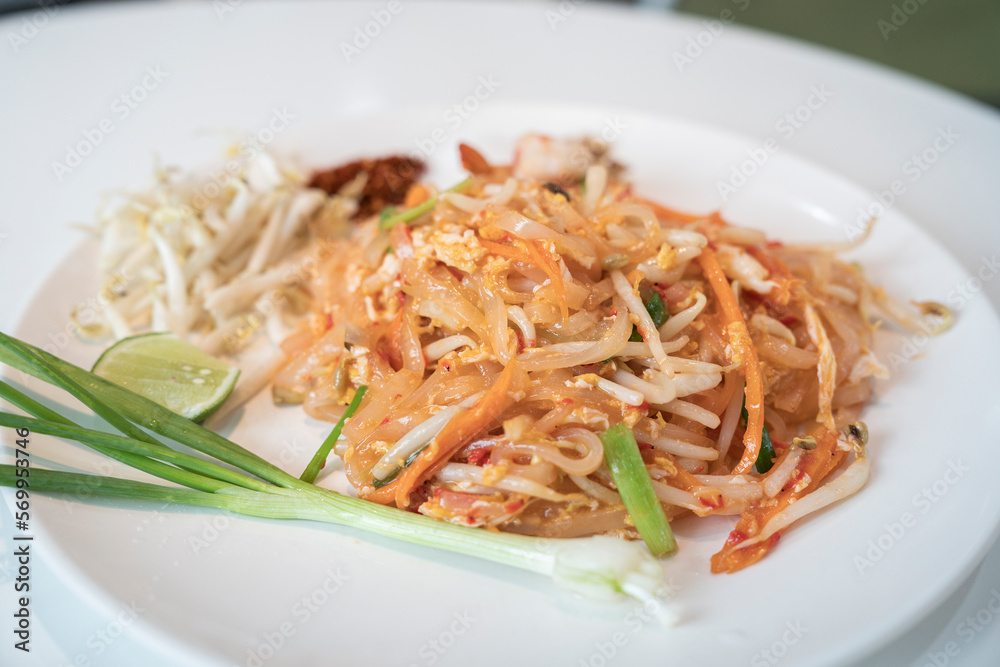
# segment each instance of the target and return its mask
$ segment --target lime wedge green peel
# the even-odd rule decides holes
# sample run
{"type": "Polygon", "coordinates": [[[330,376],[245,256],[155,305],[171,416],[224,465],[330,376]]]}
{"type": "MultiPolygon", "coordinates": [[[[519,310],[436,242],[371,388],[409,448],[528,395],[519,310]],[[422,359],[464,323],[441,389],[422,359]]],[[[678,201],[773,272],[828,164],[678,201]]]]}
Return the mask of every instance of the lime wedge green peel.
{"type": "Polygon", "coordinates": [[[94,365],[92,372],[116,384],[139,394],[184,417],[200,422],[217,410],[234,389],[240,371],[171,333],[150,333],[122,339],[107,350],[94,365]]]}

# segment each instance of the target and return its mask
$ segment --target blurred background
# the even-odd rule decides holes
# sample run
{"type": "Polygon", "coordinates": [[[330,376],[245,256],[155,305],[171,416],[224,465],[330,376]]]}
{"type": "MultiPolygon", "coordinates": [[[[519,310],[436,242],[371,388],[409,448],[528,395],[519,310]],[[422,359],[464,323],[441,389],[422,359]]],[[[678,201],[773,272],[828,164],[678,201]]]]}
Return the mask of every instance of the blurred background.
{"type": "MultiPolygon", "coordinates": [[[[1000,107],[1000,0],[606,0],[611,4],[636,6],[653,11],[675,11],[749,26],[813,43],[875,61],[934,82],[996,107],[1000,107]]],[[[0,13],[26,12],[26,16],[54,5],[84,4],[85,0],[0,0],[0,13]]],[[[212,2],[208,0],[160,0],[165,1],[212,2]]],[[[572,0],[577,4],[589,0],[572,0]]]]}

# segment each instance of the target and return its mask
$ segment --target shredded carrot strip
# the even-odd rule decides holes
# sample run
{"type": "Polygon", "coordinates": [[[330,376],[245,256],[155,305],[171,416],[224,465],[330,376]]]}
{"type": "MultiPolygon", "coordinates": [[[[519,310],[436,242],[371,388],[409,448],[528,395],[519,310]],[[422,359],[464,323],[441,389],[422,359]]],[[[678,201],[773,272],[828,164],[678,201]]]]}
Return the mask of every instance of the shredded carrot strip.
{"type": "Polygon", "coordinates": [[[738,547],[742,542],[759,534],[770,519],[799,499],[813,492],[833,470],[837,469],[846,457],[847,453],[837,447],[838,432],[824,427],[819,427],[813,434],[818,442],[816,448],[806,453],[797,466],[797,473],[781,492],[772,499],[761,501],[743,513],[722,550],[711,557],[711,569],[713,573],[735,572],[760,560],[774,545],[781,533],[777,533],[769,539],[743,548],[738,547]],[[792,480],[806,480],[808,476],[808,483],[799,488],[792,480]]]}
{"type": "Polygon", "coordinates": [[[566,289],[562,274],[557,259],[551,256],[547,249],[531,240],[525,240],[525,245],[531,257],[547,275],[550,279],[558,297],[561,316],[564,323],[568,320],[568,301],[566,289]]]}
{"type": "Polygon", "coordinates": [[[760,449],[764,422],[763,380],[759,363],[747,326],[734,293],[713,251],[709,247],[705,247],[696,259],[701,267],[717,298],[726,321],[726,329],[734,352],[742,362],[746,383],[746,407],[748,414],[747,426],[744,436],[744,452],[743,456],[732,472],[741,473],[748,471],[755,463],[760,449]]]}
{"type": "Polygon", "coordinates": [[[648,459],[648,462],[658,466],[667,471],[674,470],[673,474],[668,476],[670,485],[682,490],[693,492],[698,489],[706,486],[696,478],[679,464],[674,456],[668,453],[656,450],[651,450],[644,458],[644,460],[648,459]]]}
{"type": "Polygon", "coordinates": [[[531,263],[531,257],[521,248],[479,238],[479,243],[491,253],[510,258],[516,261],[527,263],[531,263]]]}
{"type": "Polygon", "coordinates": [[[405,209],[411,208],[425,202],[429,197],[429,193],[426,187],[419,183],[414,183],[408,190],[404,198],[403,207],[405,209]]]}
{"type": "Polygon", "coordinates": [[[568,299],[562,274],[558,263],[558,259],[552,256],[545,247],[530,240],[515,240],[512,245],[508,245],[480,238],[479,243],[489,251],[494,254],[510,258],[520,262],[536,264],[551,281],[558,297],[561,315],[564,322],[568,319],[568,299]]]}
{"type": "Polygon", "coordinates": [[[431,442],[425,451],[415,460],[390,484],[383,487],[377,491],[393,490],[379,495],[394,500],[398,508],[408,507],[410,494],[450,460],[455,453],[492,425],[504,409],[508,393],[518,373],[517,361],[512,360],[496,380],[471,409],[454,417],[431,442]]]}
{"type": "Polygon", "coordinates": [[[397,507],[407,507],[411,491],[428,479],[439,469],[448,462],[455,453],[492,424],[500,415],[503,410],[507,396],[517,372],[517,362],[512,360],[489,389],[480,398],[472,409],[453,418],[432,441],[425,452],[406,469],[400,477],[395,496],[397,507]]]}

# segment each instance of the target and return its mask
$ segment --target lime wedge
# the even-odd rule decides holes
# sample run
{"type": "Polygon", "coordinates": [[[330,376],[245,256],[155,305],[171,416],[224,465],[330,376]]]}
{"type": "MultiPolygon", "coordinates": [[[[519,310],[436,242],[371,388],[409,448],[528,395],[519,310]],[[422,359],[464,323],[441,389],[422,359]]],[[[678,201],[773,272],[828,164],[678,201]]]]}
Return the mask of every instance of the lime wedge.
{"type": "Polygon", "coordinates": [[[114,383],[140,394],[181,415],[197,422],[205,419],[217,409],[232,392],[240,372],[237,368],[230,366],[171,333],[149,333],[122,339],[104,352],[93,367],[92,372],[114,383]]]}

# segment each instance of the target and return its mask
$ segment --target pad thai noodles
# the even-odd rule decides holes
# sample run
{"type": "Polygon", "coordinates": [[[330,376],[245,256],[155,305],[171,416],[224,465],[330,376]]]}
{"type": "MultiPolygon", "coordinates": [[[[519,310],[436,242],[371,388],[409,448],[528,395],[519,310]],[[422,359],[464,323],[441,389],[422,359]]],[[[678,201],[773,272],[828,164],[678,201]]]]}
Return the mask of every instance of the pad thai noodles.
{"type": "MultiPolygon", "coordinates": [[[[718,215],[696,216],[677,212],[636,194],[599,141],[523,137],[511,165],[494,165],[469,146],[460,147],[468,179],[444,192],[407,176],[405,198],[395,206],[358,206],[350,231],[313,229],[318,259],[298,288],[309,313],[281,346],[290,361],[272,383],[276,402],[300,404],[314,418],[337,422],[362,386],[367,392],[333,448],[360,498],[462,525],[546,537],[639,536],[608,463],[601,435],[620,423],[631,429],[653,492],[668,519],[733,514],[737,524],[712,560],[712,572],[734,572],[763,558],[790,524],[861,489],[868,477],[867,430],[860,418],[874,379],[887,374],[871,350],[876,311],[907,328],[938,331],[948,326],[947,310],[935,303],[902,306],[866,280],[859,267],[836,257],[851,245],[786,245],[756,230],[730,225],[718,215]]],[[[341,188],[358,188],[357,174],[339,178],[334,171],[316,174],[311,184],[342,198],[341,188]]]]}

